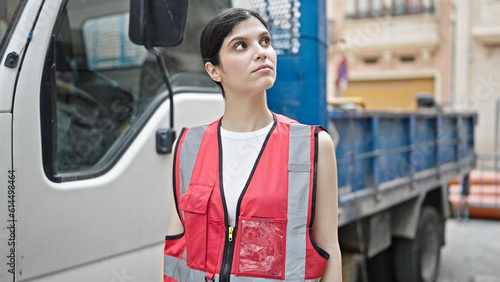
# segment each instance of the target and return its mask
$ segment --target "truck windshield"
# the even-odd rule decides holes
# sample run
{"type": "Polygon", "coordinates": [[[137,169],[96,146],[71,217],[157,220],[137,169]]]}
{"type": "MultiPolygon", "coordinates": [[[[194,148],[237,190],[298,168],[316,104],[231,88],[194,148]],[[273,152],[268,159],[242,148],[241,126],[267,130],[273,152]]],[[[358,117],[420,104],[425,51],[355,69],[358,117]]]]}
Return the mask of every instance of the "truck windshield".
{"type": "MultiPolygon", "coordinates": [[[[51,140],[52,145],[45,144],[44,148],[53,147],[57,151],[47,154],[56,158],[43,161],[49,164],[57,164],[51,173],[55,177],[63,173],[76,173],[80,176],[101,173],[103,169],[109,168],[111,164],[132,139],[134,135],[166,95],[164,83],[156,59],[143,47],[133,43],[128,39],[129,9],[130,5],[129,0],[70,0],[62,11],[54,29],[53,49],[47,54],[45,76],[54,82],[51,86],[44,84],[46,95],[42,95],[42,102],[55,105],[56,111],[51,113],[42,113],[42,120],[57,120],[57,128],[53,130],[51,140]]],[[[186,35],[182,44],[176,47],[160,48],[165,58],[174,92],[190,91],[215,92],[220,91],[206,73],[199,52],[198,43],[201,29],[214,14],[223,8],[230,6],[230,0],[213,0],[209,1],[196,1],[189,6],[186,35]]]]}
{"type": "Polygon", "coordinates": [[[3,54],[3,50],[9,37],[11,29],[12,29],[16,21],[17,16],[21,8],[25,1],[23,0],[0,0],[0,36],[1,40],[0,47],[0,54],[3,54]]]}

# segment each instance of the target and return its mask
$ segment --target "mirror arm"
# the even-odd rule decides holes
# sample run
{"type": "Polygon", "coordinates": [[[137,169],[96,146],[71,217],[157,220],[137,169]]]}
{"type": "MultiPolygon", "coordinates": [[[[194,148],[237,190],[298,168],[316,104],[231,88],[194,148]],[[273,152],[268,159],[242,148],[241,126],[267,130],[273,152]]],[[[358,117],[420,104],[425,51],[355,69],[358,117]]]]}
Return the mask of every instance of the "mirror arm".
{"type": "Polygon", "coordinates": [[[143,44],[147,50],[155,56],[160,67],[161,75],[164,81],[169,92],[170,106],[170,129],[173,130],[174,126],[174,117],[173,90],[171,86],[169,75],[165,62],[164,58],[161,52],[153,47],[148,40],[146,34],[146,27],[147,29],[146,23],[144,20],[144,15],[145,11],[144,6],[144,1],[141,1],[141,21],[140,19],[141,24],[142,38],[143,44]]]}
{"type": "Polygon", "coordinates": [[[162,54],[159,50],[152,47],[150,43],[147,39],[145,30],[146,26],[144,21],[141,21],[142,25],[141,27],[143,39],[143,43],[146,49],[155,56],[160,67],[161,75],[166,85],[167,89],[169,93],[169,104],[170,108],[169,115],[169,129],[165,131],[160,129],[157,133],[156,144],[158,154],[167,154],[172,152],[173,146],[176,136],[174,125],[174,113],[173,90],[170,81],[168,70],[166,66],[164,58],[162,54]]]}
{"type": "Polygon", "coordinates": [[[167,67],[166,66],[164,58],[161,52],[158,50],[152,47],[146,42],[145,41],[145,46],[147,50],[155,56],[160,67],[160,69],[161,75],[166,85],[167,89],[169,93],[170,105],[170,128],[174,129],[174,121],[173,123],[174,115],[173,92],[167,67]]]}
{"type": "Polygon", "coordinates": [[[168,130],[159,130],[157,133],[157,152],[160,154],[166,154],[171,153],[173,148],[173,144],[176,138],[176,135],[174,127],[174,113],[173,90],[170,81],[169,74],[165,62],[163,55],[160,51],[150,46],[148,41],[144,41],[146,47],[148,51],[155,55],[160,68],[162,78],[163,78],[169,93],[169,102],[170,109],[169,113],[170,127],[168,130]]]}

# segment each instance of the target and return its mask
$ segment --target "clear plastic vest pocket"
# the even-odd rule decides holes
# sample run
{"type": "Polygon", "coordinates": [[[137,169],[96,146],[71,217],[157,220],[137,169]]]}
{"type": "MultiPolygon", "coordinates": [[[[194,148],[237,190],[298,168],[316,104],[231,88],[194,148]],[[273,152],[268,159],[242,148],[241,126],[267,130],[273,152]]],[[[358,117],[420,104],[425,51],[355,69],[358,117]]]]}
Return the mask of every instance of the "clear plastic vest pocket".
{"type": "Polygon", "coordinates": [[[238,266],[238,271],[240,275],[247,276],[263,277],[277,279],[284,279],[285,247],[286,219],[264,218],[247,218],[241,220],[240,227],[239,255],[238,266]]]}

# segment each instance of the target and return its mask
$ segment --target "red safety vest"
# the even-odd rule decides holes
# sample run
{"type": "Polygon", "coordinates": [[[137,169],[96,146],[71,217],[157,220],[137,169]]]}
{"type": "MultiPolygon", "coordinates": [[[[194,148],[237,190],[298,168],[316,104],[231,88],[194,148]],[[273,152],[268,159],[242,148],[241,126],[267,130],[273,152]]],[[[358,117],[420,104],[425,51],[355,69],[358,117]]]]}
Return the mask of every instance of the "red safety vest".
{"type": "Polygon", "coordinates": [[[254,167],[239,199],[236,212],[236,226],[229,227],[222,181],[222,165],[220,129],[220,120],[205,126],[195,127],[181,131],[174,153],[174,167],[173,178],[175,203],[184,227],[185,232],[176,236],[167,236],[164,251],[164,281],[182,281],[180,282],[213,280],[218,281],[269,281],[264,279],[269,279],[293,281],[317,281],[321,276],[330,255],[314,243],[312,233],[315,206],[318,136],[319,127],[313,127],[300,124],[281,115],[274,115],[274,123],[265,140],[254,167]]]}

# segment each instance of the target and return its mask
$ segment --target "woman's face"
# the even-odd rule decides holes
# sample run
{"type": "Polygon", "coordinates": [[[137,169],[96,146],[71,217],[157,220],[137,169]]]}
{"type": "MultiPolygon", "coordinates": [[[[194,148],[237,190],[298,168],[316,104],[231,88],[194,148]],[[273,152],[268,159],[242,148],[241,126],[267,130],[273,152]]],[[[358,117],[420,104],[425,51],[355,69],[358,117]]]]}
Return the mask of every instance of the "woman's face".
{"type": "Polygon", "coordinates": [[[206,66],[207,71],[214,80],[222,83],[227,98],[228,93],[233,93],[246,95],[252,93],[261,92],[272,87],[276,78],[276,53],[271,44],[271,37],[268,31],[262,23],[254,17],[250,18],[236,25],[232,32],[225,38],[219,52],[220,58],[220,65],[214,66],[209,63],[206,66]]]}

